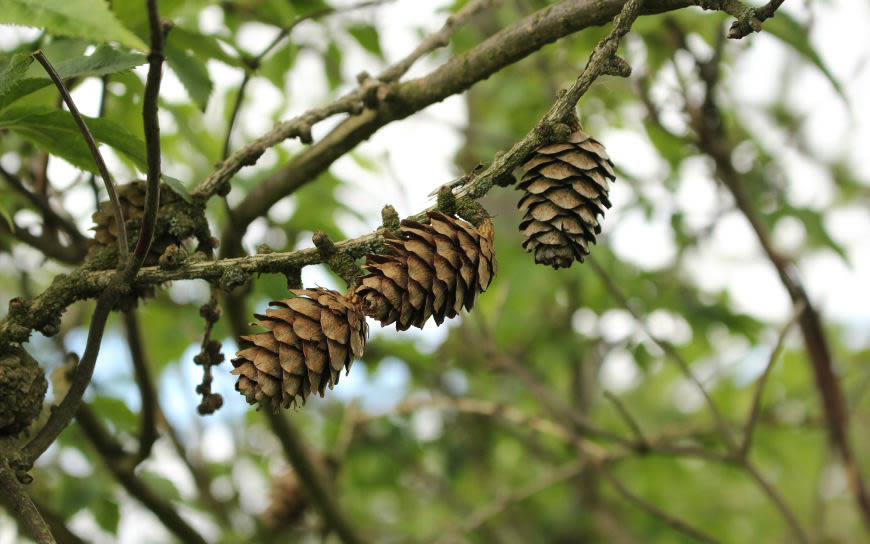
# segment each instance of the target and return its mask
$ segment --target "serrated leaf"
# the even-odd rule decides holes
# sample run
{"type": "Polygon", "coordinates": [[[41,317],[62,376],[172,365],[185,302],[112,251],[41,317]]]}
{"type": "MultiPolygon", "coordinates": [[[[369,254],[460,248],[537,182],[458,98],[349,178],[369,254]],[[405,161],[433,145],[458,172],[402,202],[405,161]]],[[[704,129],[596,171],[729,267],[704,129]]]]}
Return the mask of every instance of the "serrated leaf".
{"type": "Polygon", "coordinates": [[[205,67],[191,52],[170,43],[166,43],[166,50],[167,62],[187,91],[189,96],[198,106],[201,112],[205,110],[213,88],[213,84],[205,67]]]}
{"type": "Polygon", "coordinates": [[[384,60],[383,52],[380,46],[379,36],[374,26],[365,24],[351,26],[347,30],[356,41],[366,50],[384,60]]]}
{"type": "Polygon", "coordinates": [[[145,51],[149,48],[143,41],[128,29],[124,27],[111,11],[104,0],[0,0],[0,23],[13,24],[43,28],[53,35],[78,37],[94,42],[114,41],[131,48],[145,51]]]}
{"type": "Polygon", "coordinates": [[[182,198],[186,203],[192,204],[192,197],[185,187],[182,181],[170,176],[163,174],[162,179],[170,189],[182,198]]]}
{"type": "MultiPolygon", "coordinates": [[[[0,127],[11,130],[49,153],[64,159],[77,167],[96,173],[96,165],[82,136],[70,113],[65,111],[54,111],[39,107],[20,107],[9,109],[0,114],[0,127]]],[[[86,122],[95,139],[99,142],[107,144],[128,158],[144,171],[146,167],[145,149],[144,142],[116,123],[109,120],[85,117],[86,122]]]]}
{"type": "MultiPolygon", "coordinates": [[[[55,69],[63,80],[72,77],[100,76],[122,72],[146,63],[148,59],[142,54],[121,51],[107,44],[101,44],[90,56],[77,56],[54,63],[55,69]]],[[[52,83],[40,64],[33,64],[25,73],[24,77],[6,87],[0,82],[0,110],[19,99],[52,83]]]]}
{"type": "Polygon", "coordinates": [[[4,55],[0,56],[0,95],[6,92],[18,82],[24,75],[33,59],[30,55],[22,54],[17,54],[13,55],[4,55]]]}
{"type": "Polygon", "coordinates": [[[766,20],[763,24],[764,31],[768,32],[792,48],[807,60],[816,66],[826,77],[840,96],[845,98],[842,87],[809,41],[809,34],[806,28],[784,11],[778,11],[773,18],[766,20]]]}

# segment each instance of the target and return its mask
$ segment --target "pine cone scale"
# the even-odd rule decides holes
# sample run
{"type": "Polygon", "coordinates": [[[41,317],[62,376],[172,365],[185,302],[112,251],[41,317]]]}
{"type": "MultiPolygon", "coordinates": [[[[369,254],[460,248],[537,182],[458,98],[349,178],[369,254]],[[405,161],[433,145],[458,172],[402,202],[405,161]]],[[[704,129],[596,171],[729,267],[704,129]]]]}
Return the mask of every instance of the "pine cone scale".
{"type": "Polygon", "coordinates": [[[393,255],[367,255],[366,260],[367,273],[355,289],[351,299],[360,305],[362,311],[380,321],[384,326],[394,323],[399,331],[413,326],[422,328],[431,316],[440,325],[446,317],[453,317],[463,308],[472,309],[477,293],[489,287],[495,270],[495,258],[492,246],[492,229],[484,232],[462,221],[437,212],[429,212],[430,225],[411,220],[402,220],[400,234],[385,233],[385,245],[393,255]]]}
{"type": "Polygon", "coordinates": [[[349,369],[354,357],[362,356],[367,328],[364,318],[340,293],[324,289],[290,290],[297,297],[269,303],[275,307],[266,309],[265,315],[255,315],[260,321],[253,323],[268,331],[240,337],[241,347],[232,361],[234,369],[231,373],[240,376],[235,387],[252,404],[257,403],[273,410],[295,404],[300,398],[303,403],[312,391],[323,396],[327,386],[331,388],[338,383],[341,368],[349,369]]]}

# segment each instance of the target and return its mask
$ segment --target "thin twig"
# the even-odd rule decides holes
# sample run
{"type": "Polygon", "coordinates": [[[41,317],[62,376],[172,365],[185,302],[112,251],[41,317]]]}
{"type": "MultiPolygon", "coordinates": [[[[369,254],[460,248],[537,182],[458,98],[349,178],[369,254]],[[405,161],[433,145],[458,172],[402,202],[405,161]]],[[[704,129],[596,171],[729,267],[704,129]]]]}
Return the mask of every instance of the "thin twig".
{"type": "Polygon", "coordinates": [[[8,505],[10,512],[16,519],[26,534],[32,538],[39,544],[55,544],[55,540],[52,535],[48,526],[27,493],[24,487],[18,480],[14,470],[10,467],[5,459],[0,459],[0,491],[8,500],[8,505]]]}
{"type": "Polygon", "coordinates": [[[425,38],[411,53],[379,74],[376,79],[385,82],[397,81],[422,57],[437,49],[447,45],[452,34],[469,20],[478,14],[500,3],[503,0],[472,0],[456,13],[448,17],[441,29],[425,38]]]}
{"type": "Polygon", "coordinates": [[[748,453],[751,447],[752,435],[760,414],[761,408],[761,397],[766,384],[767,379],[784,346],[784,342],[787,335],[794,323],[798,320],[807,306],[802,302],[794,306],[791,318],[787,322],[778,335],[777,340],[772,350],[767,363],[760,377],[758,378],[749,415],[744,426],[743,441],[739,450],[739,455],[744,458],[748,453]]]}
{"type": "MultiPolygon", "coordinates": [[[[98,108],[97,118],[102,118],[105,113],[107,102],[108,88],[109,74],[100,77],[101,85],[100,96],[98,108]]],[[[100,204],[100,197],[94,174],[90,174],[88,177],[88,183],[92,191],[94,199],[94,205],[95,209],[98,209],[100,204]]]]}
{"type": "MultiPolygon", "coordinates": [[[[6,180],[8,184],[20,194],[29,200],[42,213],[43,217],[46,222],[52,222],[62,228],[70,237],[74,246],[80,246],[84,244],[85,238],[74,224],[67,218],[60,215],[52,208],[47,199],[43,199],[28,189],[24,184],[21,179],[6,170],[0,166],[0,173],[6,180]]],[[[84,256],[84,250],[81,255],[84,256]]]]}
{"type": "Polygon", "coordinates": [[[456,532],[469,533],[480,530],[486,524],[505,511],[510,507],[531,497],[553,486],[579,475],[589,462],[585,459],[575,459],[556,468],[550,472],[535,479],[530,483],[510,493],[504,495],[487,504],[475,509],[468,517],[461,521],[459,528],[445,534],[438,542],[455,542],[456,532]]]}
{"type": "Polygon", "coordinates": [[[148,55],[149,67],[145,86],[142,111],[145,138],[147,167],[145,200],[140,231],[133,258],[126,268],[129,280],[135,274],[147,255],[153,238],[159,204],[161,169],[160,134],[158,115],[160,86],[162,77],[162,66],[164,59],[164,26],[161,22],[158,11],[157,0],[146,0],[150,32],[150,50],[148,55]]]}
{"type": "Polygon", "coordinates": [[[193,544],[206,544],[205,538],[182,518],[173,504],[158,494],[135,474],[128,456],[124,454],[122,447],[108,432],[102,423],[86,404],[82,404],[77,413],[77,421],[84,433],[113,475],[129,494],[134,497],[155,514],[165,527],[178,537],[181,542],[193,544]]]}
{"type": "Polygon", "coordinates": [[[123,312],[129,350],[133,364],[135,380],[140,393],[142,405],[140,417],[139,445],[135,465],[149,457],[152,447],[158,436],[156,425],[156,410],[157,398],[145,352],[141,329],[135,308],[123,312]]]}
{"type": "Polygon", "coordinates": [[[808,544],[810,540],[807,533],[801,525],[795,513],[775,487],[765,478],[754,464],[750,462],[748,458],[744,458],[741,465],[749,474],[762,490],[774,504],[788,524],[797,541],[803,544],[808,544]]]}
{"type": "Polygon", "coordinates": [[[265,414],[273,431],[280,441],[287,458],[314,505],[322,516],[326,524],[333,530],[345,544],[360,544],[364,541],[357,533],[355,528],[343,514],[335,498],[330,492],[322,474],[315,466],[304,446],[301,438],[293,425],[288,421],[284,415],[266,410],[265,414]]]}
{"type": "Polygon", "coordinates": [[[113,211],[119,231],[118,239],[119,251],[121,262],[125,264],[129,252],[125,221],[112,177],[99,150],[97,143],[71,97],[62,80],[42,51],[38,50],[32,55],[44,68],[56,86],[80,130],[93,157],[104,183],[113,208],[113,211]]]}
{"type": "Polygon", "coordinates": [[[849,485],[866,529],[870,532],[870,492],[864,479],[850,441],[847,403],[836,370],[829,343],[818,312],[811,302],[794,263],[774,247],[767,225],[751,199],[743,178],[730,161],[735,144],[728,135],[715,96],[715,86],[718,81],[715,76],[716,70],[699,70],[699,74],[706,86],[703,103],[698,107],[689,107],[688,111],[699,149],[714,160],[715,176],[730,192],[737,207],[750,224],[762,249],[777,272],[784,287],[794,305],[805,304],[798,321],[810,363],[814,373],[816,388],[820,395],[832,442],[837,446],[846,469],[849,485]]]}
{"type": "Polygon", "coordinates": [[[117,299],[119,293],[113,284],[106,288],[98,299],[90,321],[87,340],[84,352],[74,372],[68,392],[61,402],[52,412],[45,424],[36,435],[23,449],[25,465],[29,467],[50,446],[72,419],[75,412],[78,408],[84,393],[90,382],[99,350],[106,322],[112,307],[117,299]]]}
{"type": "Polygon", "coordinates": [[[710,544],[717,544],[719,541],[701,530],[670,514],[651,502],[644,499],[630,490],[615,476],[610,471],[604,463],[595,463],[594,465],[598,473],[605,479],[626,499],[651,515],[662,521],[671,527],[687,535],[698,541],[710,544]]]}
{"type": "Polygon", "coordinates": [[[35,505],[45,520],[53,536],[58,544],[89,544],[68,528],[66,524],[69,521],[60,513],[52,509],[49,505],[42,501],[37,496],[33,500],[35,505]]]}
{"type": "Polygon", "coordinates": [[[245,61],[247,65],[243,79],[236,94],[227,127],[221,160],[225,160],[229,155],[231,139],[236,120],[243,101],[246,88],[253,72],[257,70],[265,57],[269,55],[283,40],[289,36],[293,29],[302,22],[319,18],[336,13],[344,13],[370,7],[378,6],[396,0],[369,0],[342,7],[327,7],[313,11],[297,17],[288,25],[282,28],[269,44],[256,56],[245,61]]]}
{"type": "Polygon", "coordinates": [[[696,387],[702,394],[715,422],[723,440],[730,451],[736,451],[737,444],[726,422],[706,388],[691,370],[688,363],[673,346],[670,342],[660,339],[652,332],[642,315],[610,277],[608,273],[593,259],[589,258],[587,262],[613,297],[632,315],[636,322],[650,339],[654,343],[676,363],[680,370],[696,387]]]}
{"type": "Polygon", "coordinates": [[[603,393],[606,399],[608,399],[614,406],[637,438],[638,443],[643,444],[649,444],[637,420],[633,416],[618,396],[609,391],[605,390],[603,393]]]}

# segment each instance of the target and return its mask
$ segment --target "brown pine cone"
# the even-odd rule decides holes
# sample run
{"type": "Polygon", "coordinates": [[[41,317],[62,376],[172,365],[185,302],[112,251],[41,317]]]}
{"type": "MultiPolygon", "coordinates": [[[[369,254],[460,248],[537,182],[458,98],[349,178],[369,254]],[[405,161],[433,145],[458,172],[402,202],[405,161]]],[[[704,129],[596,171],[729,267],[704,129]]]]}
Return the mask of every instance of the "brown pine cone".
{"type": "Polygon", "coordinates": [[[570,267],[575,259],[582,262],[589,253],[589,244],[594,243],[601,228],[598,216],[611,206],[608,196],[610,180],[616,179],[612,164],[602,144],[580,130],[571,134],[566,142],[543,146],[537,149],[523,167],[527,171],[517,188],[525,192],[517,206],[526,212],[519,228],[525,236],[523,247],[535,256],[535,262],[548,265],[554,268],[570,267]]]}
{"type": "Polygon", "coordinates": [[[318,288],[290,290],[297,297],[272,302],[265,315],[255,314],[256,324],[267,331],[241,337],[240,348],[232,362],[234,369],[231,373],[239,376],[235,388],[245,396],[249,404],[257,403],[274,411],[281,407],[287,408],[301,398],[303,404],[311,391],[323,395],[327,386],[331,388],[338,383],[342,368],[349,370],[354,359],[362,356],[368,330],[365,319],[345,297],[336,291],[318,288]]]}
{"type": "Polygon", "coordinates": [[[308,506],[307,498],[301,488],[295,472],[289,471],[272,481],[271,502],[263,514],[263,521],[270,527],[274,529],[291,526],[299,521],[308,506]]]}
{"type": "MultiPolygon", "coordinates": [[[[302,489],[302,484],[294,471],[287,471],[273,480],[271,490],[271,502],[263,514],[263,521],[273,529],[286,528],[298,523],[308,508],[309,504],[308,497],[302,489]]],[[[320,472],[320,476],[328,481],[330,485],[334,483],[338,466],[334,459],[310,451],[310,457],[316,468],[320,472]]]]}
{"type": "Polygon", "coordinates": [[[402,221],[399,235],[385,233],[385,246],[392,251],[392,255],[367,255],[366,260],[367,273],[354,291],[352,299],[364,313],[380,321],[383,327],[395,322],[397,330],[405,330],[412,326],[421,327],[432,315],[439,326],[447,318],[455,317],[462,307],[471,310],[479,293],[486,290],[497,270],[493,246],[493,224],[487,219],[478,229],[459,219],[452,218],[438,212],[427,212],[431,225],[409,220],[402,221]]]}
{"type": "MultiPolygon", "coordinates": [[[[142,180],[135,180],[129,183],[117,186],[117,191],[121,210],[126,221],[134,220],[139,221],[144,212],[146,182],[142,180]]],[[[116,245],[119,231],[111,201],[100,201],[99,209],[91,216],[96,226],[92,228],[95,232],[94,239],[99,245],[116,245]]],[[[181,240],[164,239],[155,237],[145,264],[156,264],[159,257],[171,244],[181,245],[181,240]]],[[[163,184],[160,191],[160,205],[163,206],[177,201],[180,197],[167,186],[163,184]]]]}

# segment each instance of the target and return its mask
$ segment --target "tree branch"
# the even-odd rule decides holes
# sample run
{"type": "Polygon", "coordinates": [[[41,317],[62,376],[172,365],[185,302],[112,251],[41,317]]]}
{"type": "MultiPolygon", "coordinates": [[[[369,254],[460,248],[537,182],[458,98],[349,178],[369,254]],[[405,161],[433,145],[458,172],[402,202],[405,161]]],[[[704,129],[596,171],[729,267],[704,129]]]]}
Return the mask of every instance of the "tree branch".
{"type": "Polygon", "coordinates": [[[71,248],[75,248],[82,258],[86,252],[84,245],[86,239],[72,222],[67,218],[60,215],[52,208],[47,199],[42,198],[28,189],[20,179],[0,166],[0,173],[11,187],[26,198],[42,213],[44,221],[47,223],[51,222],[59,226],[70,236],[72,243],[71,248]]]}
{"type": "Polygon", "coordinates": [[[710,544],[717,544],[719,541],[706,533],[682,520],[668,513],[654,504],[644,499],[630,490],[617,478],[611,473],[604,463],[593,463],[598,473],[605,479],[627,500],[673,528],[687,535],[700,542],[704,542],[710,544]]]}
{"type": "Polygon", "coordinates": [[[39,544],[55,544],[55,541],[47,525],[23,486],[18,480],[14,469],[8,464],[6,459],[0,459],[0,490],[7,499],[10,512],[17,520],[24,532],[39,544]]]}
{"type": "Polygon", "coordinates": [[[252,73],[258,69],[264,58],[289,36],[293,29],[301,23],[305,21],[319,18],[336,13],[343,13],[384,4],[396,0],[368,0],[340,8],[331,6],[313,11],[297,17],[287,26],[282,28],[273,40],[256,56],[245,60],[246,69],[232,108],[226,132],[221,160],[226,160],[229,154],[231,139],[234,126],[243,101],[246,88],[252,73]]]}
{"type": "Polygon", "coordinates": [[[870,531],[870,492],[863,478],[850,442],[848,428],[848,411],[846,402],[819,314],[809,299],[794,263],[776,250],[766,224],[752,201],[742,177],[735,169],[731,161],[734,145],[725,130],[725,125],[715,99],[716,70],[698,70],[706,85],[704,100],[700,106],[689,107],[688,111],[699,149],[713,159],[715,166],[715,176],[730,192],[737,207],[748,221],[762,249],[777,272],[794,305],[806,305],[798,320],[815,379],[816,387],[820,395],[832,442],[836,445],[846,469],[849,485],[866,528],[870,531]]]}
{"type": "Polygon", "coordinates": [[[206,544],[205,539],[179,515],[177,510],[171,502],[167,501],[137,477],[133,471],[134,466],[119,443],[111,436],[97,417],[86,404],[81,404],[75,417],[85,435],[95,448],[109,470],[130,495],[137,499],[157,517],[181,542],[193,544],[206,544]]]}
{"type": "Polygon", "coordinates": [[[149,457],[153,445],[157,438],[156,418],[157,398],[154,388],[148,363],[145,353],[141,329],[135,308],[123,312],[124,323],[127,335],[127,340],[132,360],[135,379],[139,391],[142,404],[140,419],[139,449],[136,455],[134,466],[138,464],[149,457]]]}
{"type": "Polygon", "coordinates": [[[468,517],[461,521],[459,528],[447,533],[436,542],[441,543],[455,542],[456,532],[469,533],[479,530],[487,523],[502,513],[510,507],[531,497],[553,486],[579,475],[589,463],[586,459],[574,459],[539,477],[530,483],[512,492],[497,498],[493,501],[474,510],[468,517]]]}
{"type": "Polygon", "coordinates": [[[53,409],[49,418],[33,439],[23,448],[24,460],[24,466],[29,469],[38,457],[50,446],[72,419],[81,402],[84,392],[90,383],[108,316],[120,292],[117,287],[116,274],[113,281],[100,295],[90,321],[87,340],[83,355],[76,368],[67,394],[59,405],[53,409]]]}
{"type": "Polygon", "coordinates": [[[322,475],[315,466],[303,445],[302,439],[296,430],[287,420],[284,414],[263,410],[273,431],[280,441],[285,454],[313,504],[318,510],[328,527],[333,530],[345,544],[360,544],[365,541],[357,534],[355,529],[341,511],[336,500],[329,490],[322,475]]]}
{"type": "Polygon", "coordinates": [[[160,133],[158,115],[160,86],[162,77],[164,31],[168,31],[168,23],[165,29],[158,12],[157,0],[146,0],[150,32],[150,51],[148,55],[149,67],[145,86],[142,111],[145,138],[147,167],[145,200],[140,232],[132,260],[126,266],[125,275],[129,281],[134,276],[147,255],[153,238],[159,205],[159,199],[161,172],[160,133]]]}
{"type": "Polygon", "coordinates": [[[749,415],[744,426],[743,441],[739,449],[739,456],[745,458],[751,447],[752,435],[760,414],[761,402],[761,397],[771,370],[782,351],[787,334],[796,321],[799,319],[805,309],[805,304],[801,303],[795,306],[791,317],[778,335],[777,340],[772,350],[767,363],[760,377],[758,378],[749,415]]]}
{"type": "MultiPolygon", "coordinates": [[[[314,179],[338,158],[390,122],[402,119],[430,105],[462,91],[559,38],[588,27],[608,23],[623,7],[622,0],[605,0],[593,2],[586,0],[566,0],[534,13],[497,33],[467,52],[452,59],[427,76],[400,84],[392,83],[387,97],[377,103],[377,109],[368,109],[344,121],[322,139],[307,148],[292,161],[277,170],[248,194],[234,210],[234,227],[222,232],[222,252],[230,255],[237,250],[247,225],[286,195],[314,179]]],[[[496,160],[488,170],[476,178],[479,184],[477,191],[462,194],[476,198],[486,192],[500,173],[520,164],[522,159],[513,156],[509,164],[504,160],[496,160]]],[[[195,191],[203,196],[213,194],[214,190],[204,186],[219,185],[237,172],[241,165],[233,169],[224,164],[195,191]]],[[[658,13],[692,5],[692,0],[650,0],[643,13],[658,13]]],[[[242,156],[252,159],[257,151],[262,154],[264,147],[242,156]]],[[[537,137],[533,143],[541,143],[543,138],[537,137]]]]}
{"type": "Polygon", "coordinates": [[[119,251],[123,263],[127,256],[129,251],[124,217],[122,213],[114,182],[112,177],[99,150],[98,146],[87,125],[76,106],[60,77],[42,51],[38,50],[32,55],[43,67],[56,86],[80,130],[93,157],[105,185],[110,200],[112,204],[114,216],[119,219],[117,223],[119,231],[118,239],[119,251]]]}
{"type": "Polygon", "coordinates": [[[691,370],[689,364],[669,342],[657,338],[652,332],[643,316],[628,299],[622,291],[611,279],[605,270],[593,259],[587,259],[589,264],[614,299],[629,312],[648,337],[665,353],[676,363],[680,370],[696,387],[702,394],[718,428],[721,437],[728,448],[732,452],[736,450],[737,444],[724,418],[704,386],[691,370]]]}

